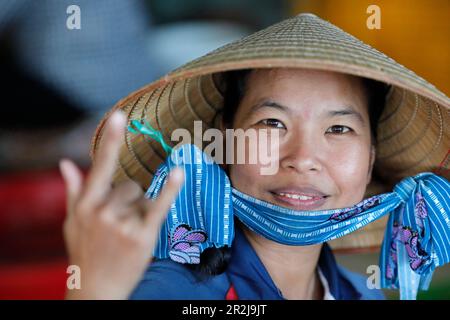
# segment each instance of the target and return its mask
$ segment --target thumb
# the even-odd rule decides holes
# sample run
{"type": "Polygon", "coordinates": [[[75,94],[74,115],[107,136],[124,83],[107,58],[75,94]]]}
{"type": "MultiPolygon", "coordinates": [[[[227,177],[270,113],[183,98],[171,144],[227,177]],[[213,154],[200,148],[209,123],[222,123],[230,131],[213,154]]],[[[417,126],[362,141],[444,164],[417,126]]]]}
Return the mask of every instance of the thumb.
{"type": "Polygon", "coordinates": [[[171,205],[176,198],[184,180],[184,171],[180,168],[176,168],[170,171],[169,177],[167,182],[161,191],[159,196],[152,204],[150,208],[147,212],[145,219],[145,224],[149,226],[159,228],[162,224],[166,217],[171,205]]]}
{"type": "Polygon", "coordinates": [[[75,164],[71,161],[67,159],[62,159],[59,164],[60,170],[66,187],[67,207],[68,214],[70,215],[73,210],[75,202],[78,198],[81,192],[83,180],[83,176],[81,172],[75,164]]]}

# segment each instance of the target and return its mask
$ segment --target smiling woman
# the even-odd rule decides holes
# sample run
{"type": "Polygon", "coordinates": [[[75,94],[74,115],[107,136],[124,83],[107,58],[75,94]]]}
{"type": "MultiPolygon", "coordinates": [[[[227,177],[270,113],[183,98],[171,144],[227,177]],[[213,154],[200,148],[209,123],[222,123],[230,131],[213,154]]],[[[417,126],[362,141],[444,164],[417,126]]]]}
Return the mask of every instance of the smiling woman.
{"type": "MultiPolygon", "coordinates": [[[[256,198],[297,210],[319,210],[348,207],[361,201],[371,177],[375,154],[376,132],[370,123],[376,123],[383,106],[386,84],[345,74],[317,70],[281,68],[231,71],[227,76],[227,89],[224,94],[223,122],[226,128],[257,129],[275,128],[279,130],[279,145],[262,146],[257,142],[248,146],[248,150],[235,150],[235,153],[258,153],[262,149],[278,148],[279,158],[279,170],[275,175],[269,176],[260,175],[260,164],[230,164],[226,170],[234,187],[256,198]]],[[[209,252],[208,258],[201,262],[200,269],[215,275],[225,268],[223,264],[228,262],[223,250],[210,249],[216,253],[209,252]]],[[[265,259],[266,252],[271,246],[271,242],[261,238],[253,244],[261,259],[265,259]],[[258,242],[264,249],[258,251],[258,242]]],[[[312,252],[314,256],[305,256],[300,253],[304,248],[298,247],[298,261],[313,261],[315,265],[319,256],[318,252],[312,252]]],[[[277,266],[270,269],[270,259],[264,264],[271,274],[279,272],[286,273],[283,267],[277,266]]],[[[247,231],[247,238],[251,239],[257,235],[247,231]]],[[[286,252],[292,258],[294,249],[286,252]]],[[[279,257],[282,262],[289,257],[279,257]]],[[[290,280],[289,287],[294,288],[290,280]]]]}
{"type": "Polygon", "coordinates": [[[148,299],[383,299],[381,291],[367,288],[365,278],[338,266],[327,241],[347,237],[346,248],[361,248],[380,245],[383,232],[360,229],[389,214],[380,256],[381,282],[384,287],[399,288],[402,299],[414,299],[418,289],[426,289],[434,269],[450,261],[450,226],[448,222],[450,187],[448,181],[449,99],[430,84],[388,57],[327,22],[311,14],[301,14],[216,50],[187,64],[120,101],[113,109],[125,112],[129,124],[142,122],[139,128],[123,131],[126,124],[120,111],[105,117],[95,134],[92,150],[94,166],[84,188],[73,164],[62,165],[69,191],[69,217],[66,226],[67,240],[72,263],[80,265],[85,278],[81,292],[68,292],[68,297],[110,297],[148,299]],[[194,123],[199,120],[211,128],[277,132],[279,138],[275,143],[259,138],[246,145],[235,146],[234,154],[253,154],[263,149],[265,154],[276,154],[279,167],[273,175],[260,175],[261,163],[236,163],[221,165],[204,159],[201,142],[169,148],[171,132],[180,127],[194,133],[194,123]],[[375,171],[377,182],[394,191],[376,195],[368,195],[368,187],[374,183],[375,171]],[[149,200],[130,180],[137,182],[149,200]],[[352,237],[359,228],[363,235],[352,237]],[[184,174],[181,183],[178,166],[184,174]],[[155,259],[148,265],[151,254],[155,259]]]}
{"type": "Polygon", "coordinates": [[[275,128],[279,130],[279,145],[262,146],[258,143],[249,146],[248,150],[236,150],[235,153],[255,153],[262,148],[278,148],[280,170],[273,176],[260,175],[259,165],[245,164],[236,164],[229,167],[229,173],[233,186],[259,199],[286,205],[297,210],[316,210],[348,207],[362,200],[369,182],[375,157],[375,148],[371,143],[371,133],[367,95],[361,80],[356,77],[333,72],[302,69],[259,69],[249,75],[247,90],[235,112],[232,124],[234,128],[251,129],[275,128]],[[297,195],[309,196],[315,199],[298,199],[297,195]]]}

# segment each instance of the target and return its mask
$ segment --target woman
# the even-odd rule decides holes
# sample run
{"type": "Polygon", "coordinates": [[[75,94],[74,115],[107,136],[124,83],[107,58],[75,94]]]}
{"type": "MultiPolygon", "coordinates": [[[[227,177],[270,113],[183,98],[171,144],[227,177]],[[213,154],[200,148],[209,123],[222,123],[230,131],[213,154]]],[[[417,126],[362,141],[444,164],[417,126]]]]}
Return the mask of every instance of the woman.
{"type": "MultiPolygon", "coordinates": [[[[390,195],[377,197],[361,202],[366,195],[373,193],[372,173],[375,165],[381,182],[390,187],[405,176],[438,169],[445,175],[449,133],[441,120],[448,121],[448,98],[411,72],[337,28],[311,14],[303,14],[282,22],[196,60],[119,102],[116,108],[125,111],[134,128],[124,133],[125,122],[122,115],[113,113],[105,131],[102,121],[94,141],[95,163],[85,183],[74,165],[66,159],[60,165],[67,184],[69,214],[65,226],[70,263],[80,266],[82,273],[82,289],[68,291],[68,298],[231,299],[382,299],[380,291],[367,289],[365,279],[337,266],[326,241],[345,235],[393,210],[386,234],[405,234],[413,229],[398,216],[409,218],[403,204],[412,201],[415,209],[426,200],[398,195],[409,182],[390,195]],[[217,172],[223,179],[218,182],[202,172],[198,178],[200,186],[194,186],[194,172],[184,165],[185,183],[170,157],[161,167],[165,151],[170,153],[171,133],[180,126],[194,132],[194,121],[200,119],[210,127],[262,131],[270,128],[278,140],[259,140],[235,151],[246,155],[275,150],[279,167],[274,175],[260,175],[261,163],[230,163],[217,172]],[[282,231],[314,225],[310,217],[328,213],[327,227],[315,232],[296,233],[296,241],[282,231]],[[194,203],[195,191],[209,193],[210,204],[197,202],[197,209],[182,209],[194,203]],[[431,121],[433,130],[427,130],[425,118],[433,102],[441,121],[431,121]],[[131,178],[147,189],[155,171],[155,176],[147,194],[153,201],[144,200],[139,186],[122,180],[131,178]],[[266,210],[271,214],[289,214],[287,221],[272,215],[274,227],[269,226],[266,210]],[[409,140],[418,133],[426,136],[418,149],[409,140]],[[153,123],[159,131],[132,121],[143,118],[153,123]],[[232,210],[222,205],[226,199],[216,188],[231,197],[232,210]],[[383,113],[380,119],[387,86],[375,80],[391,84],[383,113]],[[151,264],[141,279],[153,251],[158,259],[151,264]],[[136,134],[136,130],[153,137],[157,142],[136,134]],[[232,216],[228,221],[228,212],[238,217],[235,230],[232,216]],[[407,114],[414,101],[416,105],[414,116],[407,114]],[[195,241],[183,241],[188,235],[197,237],[195,241]],[[228,176],[234,192],[226,189],[228,176]],[[244,208],[258,208],[246,215],[244,208]],[[117,187],[111,190],[109,186],[113,179],[117,187]],[[169,170],[171,175],[161,190],[169,170]],[[310,211],[309,217],[299,217],[310,211]],[[240,69],[248,71],[225,72],[240,69]]],[[[402,271],[403,264],[397,261],[397,244],[405,239],[400,236],[383,244],[388,262],[380,266],[393,285],[405,283],[401,276],[415,273],[402,271]]],[[[426,244],[421,242],[419,262],[407,262],[428,276],[433,269],[447,260],[434,264],[424,255],[426,244]]],[[[432,181],[416,182],[448,193],[448,181],[433,176],[432,181]]],[[[398,246],[399,253],[409,245],[405,242],[398,246]]],[[[432,213],[434,203],[424,206],[432,213]]],[[[420,235],[429,232],[422,224],[420,235]]],[[[196,148],[179,148],[185,153],[196,148]]],[[[449,205],[442,200],[445,211],[449,205]]]]}

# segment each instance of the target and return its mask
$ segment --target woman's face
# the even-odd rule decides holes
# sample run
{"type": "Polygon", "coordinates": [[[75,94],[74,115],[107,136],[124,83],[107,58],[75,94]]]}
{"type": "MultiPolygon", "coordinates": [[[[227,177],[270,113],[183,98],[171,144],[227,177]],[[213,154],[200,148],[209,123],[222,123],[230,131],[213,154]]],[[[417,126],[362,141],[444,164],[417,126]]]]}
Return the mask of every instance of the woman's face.
{"type": "Polygon", "coordinates": [[[266,143],[261,140],[245,146],[245,150],[235,149],[235,154],[242,151],[247,155],[256,152],[263,153],[278,147],[278,159],[278,171],[272,175],[261,175],[262,162],[229,165],[228,169],[232,185],[239,190],[256,198],[297,210],[321,210],[348,207],[357,203],[363,199],[366,187],[370,180],[375,151],[371,146],[370,127],[366,95],[360,78],[333,72],[303,69],[255,69],[249,76],[245,93],[234,117],[233,128],[252,129],[273,129],[278,131],[278,143],[266,143]]]}

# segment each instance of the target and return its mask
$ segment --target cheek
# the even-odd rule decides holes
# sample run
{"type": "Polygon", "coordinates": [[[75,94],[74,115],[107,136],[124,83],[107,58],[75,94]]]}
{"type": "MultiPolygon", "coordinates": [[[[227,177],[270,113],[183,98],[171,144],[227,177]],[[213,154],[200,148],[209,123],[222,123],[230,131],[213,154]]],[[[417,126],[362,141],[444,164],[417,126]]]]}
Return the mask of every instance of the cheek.
{"type": "Polygon", "coordinates": [[[327,169],[339,192],[339,201],[342,206],[347,206],[352,205],[362,200],[366,189],[370,159],[370,149],[363,145],[353,144],[334,151],[332,155],[329,156],[327,162],[327,169]]]}
{"type": "Polygon", "coordinates": [[[229,166],[229,174],[231,182],[233,187],[243,192],[256,197],[258,196],[258,182],[260,178],[261,180],[260,170],[258,165],[242,164],[233,164],[229,166]]]}
{"type": "MultiPolygon", "coordinates": [[[[256,197],[260,196],[265,185],[273,179],[273,175],[262,175],[261,172],[271,166],[278,167],[279,155],[278,153],[279,147],[278,135],[270,134],[265,138],[261,138],[258,133],[255,137],[249,140],[241,140],[241,142],[235,141],[233,145],[233,164],[228,165],[230,179],[234,187],[246,193],[256,197]]],[[[274,174],[278,171],[276,168],[274,174]]]]}

